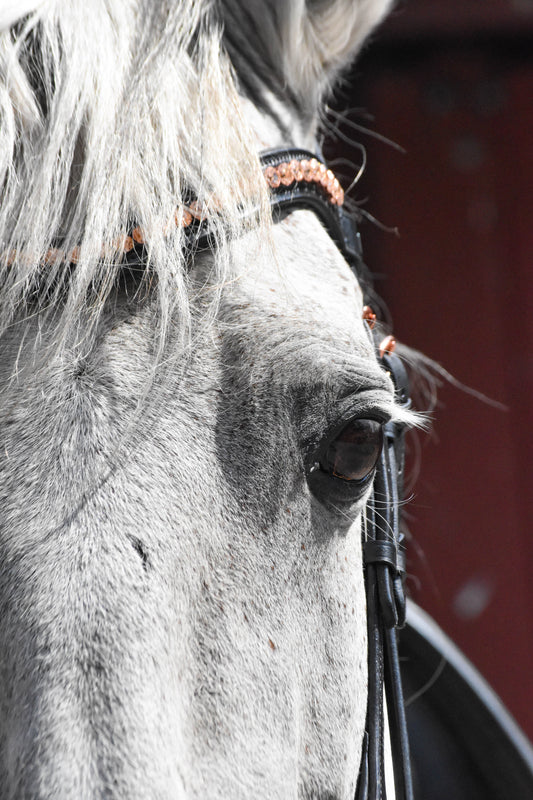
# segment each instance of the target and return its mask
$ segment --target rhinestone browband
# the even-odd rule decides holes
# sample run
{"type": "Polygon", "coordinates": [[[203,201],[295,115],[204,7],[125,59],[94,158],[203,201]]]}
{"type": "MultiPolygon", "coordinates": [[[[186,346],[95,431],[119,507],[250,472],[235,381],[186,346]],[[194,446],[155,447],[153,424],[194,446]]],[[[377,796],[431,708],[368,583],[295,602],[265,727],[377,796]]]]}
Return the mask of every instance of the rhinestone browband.
{"type": "MultiPolygon", "coordinates": [[[[308,185],[322,192],[332,206],[342,206],[344,201],[344,192],[338,180],[330,169],[315,157],[293,158],[278,164],[263,164],[263,175],[268,186],[273,193],[279,190],[289,190],[308,185]]],[[[101,258],[123,257],[138,247],[142,249],[148,238],[142,228],[137,226],[128,233],[121,234],[114,241],[102,246],[100,254],[101,258]]],[[[209,214],[198,201],[194,200],[190,204],[178,207],[164,230],[166,236],[173,227],[180,226],[185,229],[193,229],[206,222],[209,214]]],[[[58,247],[50,248],[41,260],[41,264],[53,264],[58,263],[77,264],[81,249],[77,246],[68,251],[58,247]]],[[[19,253],[15,250],[1,255],[4,265],[11,266],[19,253]]]]}

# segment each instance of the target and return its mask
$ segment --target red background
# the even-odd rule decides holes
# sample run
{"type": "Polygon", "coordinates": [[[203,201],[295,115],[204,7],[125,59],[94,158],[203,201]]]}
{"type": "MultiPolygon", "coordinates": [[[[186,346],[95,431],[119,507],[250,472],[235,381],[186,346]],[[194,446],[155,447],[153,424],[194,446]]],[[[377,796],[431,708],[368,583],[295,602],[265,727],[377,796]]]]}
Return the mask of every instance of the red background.
{"type": "MultiPolygon", "coordinates": [[[[349,117],[394,140],[406,149],[404,153],[342,125],[341,131],[365,144],[369,161],[365,175],[350,194],[385,225],[399,228],[399,235],[387,233],[367,222],[362,229],[366,261],[377,276],[377,288],[390,309],[397,337],[440,362],[458,380],[508,407],[498,409],[450,385],[441,387],[432,433],[421,437],[421,468],[407,516],[413,539],[410,550],[410,590],[415,599],[432,614],[486,676],[528,734],[533,739],[533,476],[533,2],[528,0],[412,0],[401,5],[370,46],[337,99],[336,108],[363,107],[373,115],[372,122],[355,111],[349,117]]],[[[336,153],[358,162],[358,151],[344,144],[336,153]]],[[[349,175],[345,164],[336,169],[349,175]]]]}

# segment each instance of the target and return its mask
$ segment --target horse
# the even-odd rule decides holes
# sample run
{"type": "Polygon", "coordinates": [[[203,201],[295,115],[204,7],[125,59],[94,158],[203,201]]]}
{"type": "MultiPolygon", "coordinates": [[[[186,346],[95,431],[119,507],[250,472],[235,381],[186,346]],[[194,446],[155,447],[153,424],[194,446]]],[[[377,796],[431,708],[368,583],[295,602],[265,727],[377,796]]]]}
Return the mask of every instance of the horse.
{"type": "Polygon", "coordinates": [[[316,152],[325,97],[391,5],[391,0],[76,0],[29,1],[2,5],[0,49],[0,397],[0,783],[3,800],[126,798],[144,800],[353,798],[361,759],[367,699],[367,642],[361,531],[382,429],[388,420],[414,421],[396,402],[391,379],[380,367],[363,313],[363,288],[316,214],[303,208],[274,221],[260,153],[285,146],[316,152]],[[203,238],[190,233],[200,223],[209,229],[203,238]]]}

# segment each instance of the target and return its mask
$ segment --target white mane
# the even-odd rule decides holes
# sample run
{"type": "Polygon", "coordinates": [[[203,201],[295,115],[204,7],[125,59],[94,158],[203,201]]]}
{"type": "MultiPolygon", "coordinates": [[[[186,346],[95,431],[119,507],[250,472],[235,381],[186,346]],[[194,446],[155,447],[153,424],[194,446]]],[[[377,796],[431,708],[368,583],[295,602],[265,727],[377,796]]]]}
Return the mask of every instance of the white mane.
{"type": "MultiPolygon", "coordinates": [[[[155,275],[162,333],[174,312],[187,319],[186,270],[183,231],[179,224],[165,232],[165,224],[183,204],[185,192],[223,209],[212,218],[220,253],[227,238],[243,231],[266,198],[253,141],[242,118],[230,65],[220,47],[220,29],[212,20],[211,3],[178,0],[170,4],[72,0],[69,4],[50,3],[18,26],[17,36],[6,30],[1,36],[0,182],[3,197],[0,209],[0,246],[3,254],[0,281],[0,332],[4,330],[30,298],[38,280],[50,288],[45,301],[54,306],[65,286],[59,278],[66,265],[59,263],[39,264],[59,236],[66,251],[80,245],[79,262],[69,282],[67,302],[62,305],[59,345],[84,310],[90,309],[93,324],[97,320],[117,273],[110,258],[100,259],[101,247],[124,233],[127,221],[138,223],[149,232],[148,264],[155,275]]],[[[227,259],[217,259],[220,283],[226,279],[227,259]]]]}

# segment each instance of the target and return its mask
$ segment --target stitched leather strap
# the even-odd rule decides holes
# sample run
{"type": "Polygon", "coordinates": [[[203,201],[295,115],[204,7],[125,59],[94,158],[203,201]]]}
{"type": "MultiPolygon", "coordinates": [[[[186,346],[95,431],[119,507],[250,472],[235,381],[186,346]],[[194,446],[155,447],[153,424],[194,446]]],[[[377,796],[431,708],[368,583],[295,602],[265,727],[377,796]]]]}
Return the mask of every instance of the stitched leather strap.
{"type": "MultiPolygon", "coordinates": [[[[364,550],[367,598],[368,652],[368,700],[366,732],[363,748],[363,765],[356,792],[356,800],[386,800],[386,789],[384,782],[384,719],[383,698],[385,690],[394,772],[396,800],[413,800],[413,793],[406,722],[397,643],[397,629],[405,624],[405,599],[403,587],[404,561],[399,523],[399,508],[402,495],[401,476],[403,472],[403,433],[397,424],[389,423],[385,428],[385,441],[375,479],[373,494],[368,504],[364,550]]],[[[398,357],[392,353],[382,356],[382,365],[391,376],[395,384],[397,400],[407,405],[409,401],[406,373],[398,357]]]]}

